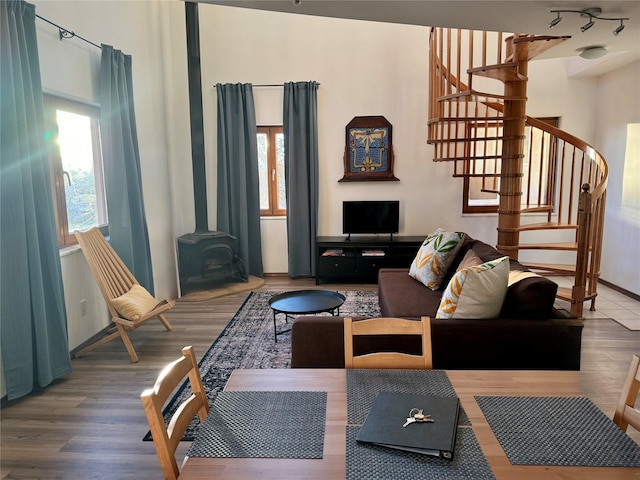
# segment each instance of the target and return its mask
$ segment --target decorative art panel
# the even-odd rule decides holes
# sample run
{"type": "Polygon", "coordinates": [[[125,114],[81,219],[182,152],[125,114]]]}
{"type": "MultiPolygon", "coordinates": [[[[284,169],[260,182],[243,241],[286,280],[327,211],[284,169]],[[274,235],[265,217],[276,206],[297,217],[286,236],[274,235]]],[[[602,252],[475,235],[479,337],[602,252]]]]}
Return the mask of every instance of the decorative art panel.
{"type": "Polygon", "coordinates": [[[382,116],[365,116],[363,117],[354,117],[346,127],[346,141],[344,157],[344,175],[340,182],[353,181],[398,181],[393,172],[393,164],[394,158],[392,140],[392,125],[382,116]]]}

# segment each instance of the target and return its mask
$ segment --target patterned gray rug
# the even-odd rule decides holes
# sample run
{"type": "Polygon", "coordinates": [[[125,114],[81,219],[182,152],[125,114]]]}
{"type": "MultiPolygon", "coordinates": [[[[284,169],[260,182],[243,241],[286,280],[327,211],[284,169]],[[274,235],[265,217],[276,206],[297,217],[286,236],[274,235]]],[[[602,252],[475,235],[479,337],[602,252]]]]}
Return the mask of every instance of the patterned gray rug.
{"type": "MultiPolygon", "coordinates": [[[[199,367],[210,406],[222,390],[234,369],[244,369],[290,368],[291,337],[289,332],[278,335],[278,343],[274,342],[273,315],[268,303],[269,299],[280,292],[251,292],[243,304],[224,330],[207,351],[199,363],[199,367]]],[[[340,291],[347,298],[340,310],[340,316],[380,316],[377,291],[340,291]]],[[[191,390],[186,381],[167,405],[163,413],[166,423],[182,402],[191,395],[191,390]]],[[[183,440],[193,440],[199,422],[194,420],[184,435],[183,440]]],[[[278,315],[278,329],[285,329],[283,315],[278,315]]],[[[152,440],[149,431],[142,440],[152,440]]]]}

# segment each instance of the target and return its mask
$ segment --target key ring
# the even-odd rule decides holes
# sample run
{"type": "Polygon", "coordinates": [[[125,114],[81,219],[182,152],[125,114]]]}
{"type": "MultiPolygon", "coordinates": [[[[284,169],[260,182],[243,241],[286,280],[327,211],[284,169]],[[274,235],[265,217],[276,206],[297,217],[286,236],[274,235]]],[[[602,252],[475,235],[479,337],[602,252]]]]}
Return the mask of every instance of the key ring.
{"type": "Polygon", "coordinates": [[[417,422],[433,422],[434,420],[430,418],[432,416],[430,415],[426,415],[423,413],[423,409],[413,408],[412,408],[409,413],[409,417],[414,419],[417,422]]]}

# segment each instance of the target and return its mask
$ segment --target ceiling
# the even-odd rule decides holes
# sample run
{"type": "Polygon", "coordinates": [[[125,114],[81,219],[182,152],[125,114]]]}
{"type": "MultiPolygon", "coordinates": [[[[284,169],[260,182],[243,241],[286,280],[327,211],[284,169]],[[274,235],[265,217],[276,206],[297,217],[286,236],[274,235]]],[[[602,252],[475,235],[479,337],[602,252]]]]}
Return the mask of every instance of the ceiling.
{"type": "Polygon", "coordinates": [[[272,0],[197,0],[201,3],[205,3],[310,15],[418,25],[447,27],[544,35],[570,35],[571,39],[545,52],[540,58],[571,57],[573,75],[598,75],[640,59],[640,1],[602,0],[598,2],[589,2],[574,0],[555,1],[525,0],[483,1],[475,0],[369,0],[272,0]],[[549,12],[554,9],[571,10],[582,10],[599,6],[602,10],[601,17],[630,17],[625,23],[625,29],[617,36],[613,36],[613,30],[620,25],[619,21],[596,20],[595,25],[584,33],[579,28],[589,20],[576,13],[562,13],[563,20],[551,30],[548,25],[556,15],[549,12]],[[611,53],[597,60],[584,60],[577,55],[588,46],[603,46],[611,53]]]}

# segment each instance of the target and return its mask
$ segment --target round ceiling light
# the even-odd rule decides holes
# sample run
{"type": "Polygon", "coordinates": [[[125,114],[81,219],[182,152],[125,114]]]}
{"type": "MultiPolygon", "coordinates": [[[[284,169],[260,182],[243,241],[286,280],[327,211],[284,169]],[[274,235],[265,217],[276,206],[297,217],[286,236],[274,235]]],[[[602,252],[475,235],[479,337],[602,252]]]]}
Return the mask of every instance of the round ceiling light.
{"type": "Polygon", "coordinates": [[[582,50],[580,57],[587,59],[595,59],[600,58],[607,54],[608,52],[606,48],[602,46],[591,46],[593,47],[588,47],[582,50]]]}

